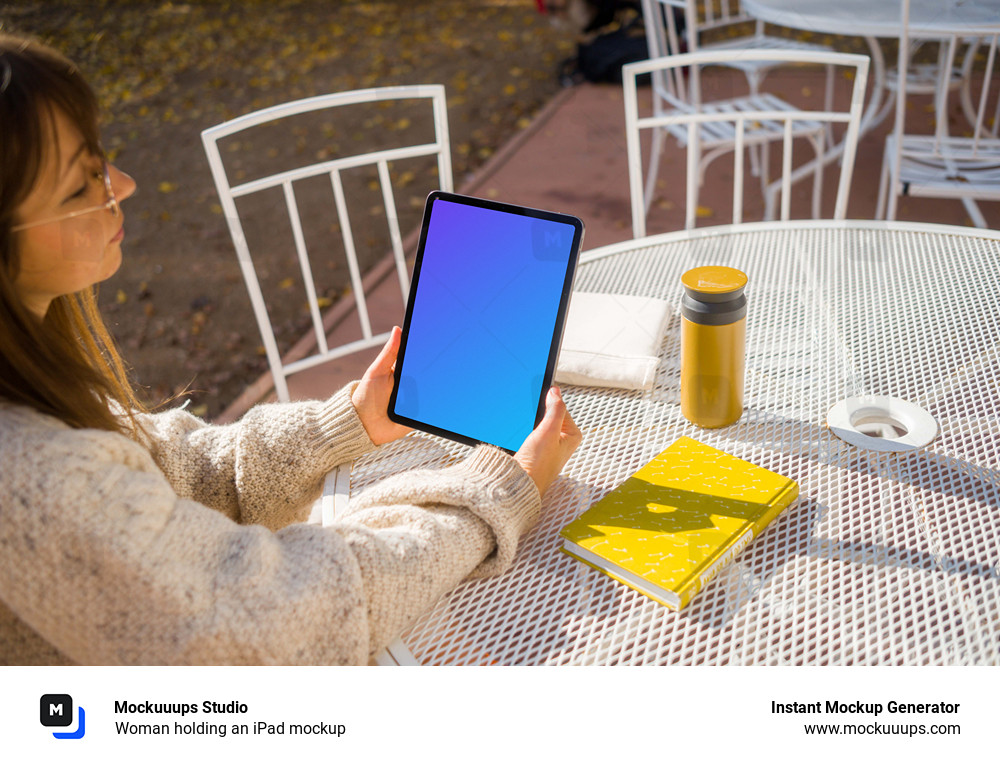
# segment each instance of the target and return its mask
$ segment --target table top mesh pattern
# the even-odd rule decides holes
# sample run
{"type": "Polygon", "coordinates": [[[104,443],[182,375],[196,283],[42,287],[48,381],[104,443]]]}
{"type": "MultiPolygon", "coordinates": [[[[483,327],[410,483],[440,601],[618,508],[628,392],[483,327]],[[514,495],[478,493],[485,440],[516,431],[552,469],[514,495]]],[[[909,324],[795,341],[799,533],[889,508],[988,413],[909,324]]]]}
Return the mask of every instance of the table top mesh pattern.
{"type": "MultiPolygon", "coordinates": [[[[563,394],[585,440],[544,502],[542,523],[524,538],[514,567],[502,577],[465,583],[446,596],[401,637],[417,660],[430,664],[1000,664],[1000,241],[972,235],[841,227],[748,231],[655,244],[581,264],[575,289],[680,300],[680,275],[693,265],[726,264],[748,273],[748,338],[745,412],[738,424],[709,432],[684,420],[679,409],[679,315],[667,326],[655,388],[648,393],[566,386],[563,394]],[[683,434],[797,480],[801,497],[681,612],[674,612],[561,553],[558,530],[683,434]],[[826,412],[837,400],[860,394],[891,395],[919,404],[937,419],[941,435],[925,449],[908,453],[881,453],[855,448],[836,438],[825,425],[826,412]]],[[[388,474],[411,468],[447,465],[464,456],[468,449],[426,434],[412,434],[355,465],[352,493],[388,474]]]]}

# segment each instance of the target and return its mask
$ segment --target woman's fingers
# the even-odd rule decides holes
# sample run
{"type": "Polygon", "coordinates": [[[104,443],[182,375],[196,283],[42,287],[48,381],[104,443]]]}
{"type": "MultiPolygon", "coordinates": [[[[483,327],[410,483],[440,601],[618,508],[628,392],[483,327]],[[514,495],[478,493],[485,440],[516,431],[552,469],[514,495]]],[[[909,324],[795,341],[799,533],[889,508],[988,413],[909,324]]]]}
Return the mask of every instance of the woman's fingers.
{"type": "Polygon", "coordinates": [[[558,387],[551,387],[547,396],[547,405],[543,420],[546,430],[551,430],[557,435],[567,439],[572,443],[574,439],[578,441],[571,446],[576,447],[582,435],[572,418],[567,409],[558,387]]]}
{"type": "Polygon", "coordinates": [[[379,353],[368,369],[366,373],[368,377],[376,377],[384,375],[390,375],[397,357],[401,339],[401,330],[398,326],[394,326],[391,331],[388,339],[379,353]]]}
{"type": "Polygon", "coordinates": [[[542,495],[558,475],[572,454],[582,441],[582,434],[569,414],[558,388],[552,387],[547,394],[546,409],[541,422],[527,438],[515,458],[534,481],[542,495]]]}
{"type": "Polygon", "coordinates": [[[561,391],[556,387],[551,387],[547,393],[546,402],[546,409],[542,419],[548,427],[561,426],[562,420],[566,413],[566,409],[565,404],[561,397],[561,391]]]}

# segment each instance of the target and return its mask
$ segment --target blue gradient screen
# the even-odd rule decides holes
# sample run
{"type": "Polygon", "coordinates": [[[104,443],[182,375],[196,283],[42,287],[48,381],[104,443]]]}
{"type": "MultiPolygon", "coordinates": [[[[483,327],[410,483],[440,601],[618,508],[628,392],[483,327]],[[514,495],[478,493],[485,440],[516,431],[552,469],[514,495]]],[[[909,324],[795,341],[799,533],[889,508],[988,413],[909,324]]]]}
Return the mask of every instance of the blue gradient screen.
{"type": "Polygon", "coordinates": [[[516,451],[534,427],[562,295],[571,259],[576,228],[571,224],[435,199],[432,208],[403,345],[394,410],[397,415],[480,442],[516,451]]]}

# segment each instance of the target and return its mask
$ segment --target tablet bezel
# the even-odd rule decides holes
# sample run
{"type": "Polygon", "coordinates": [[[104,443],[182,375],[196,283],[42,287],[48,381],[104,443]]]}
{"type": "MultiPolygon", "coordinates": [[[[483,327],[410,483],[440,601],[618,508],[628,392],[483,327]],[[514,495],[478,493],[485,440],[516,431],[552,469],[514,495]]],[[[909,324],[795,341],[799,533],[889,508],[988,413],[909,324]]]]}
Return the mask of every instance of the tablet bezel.
{"type": "MultiPolygon", "coordinates": [[[[394,412],[410,327],[412,312],[420,281],[420,274],[433,206],[437,200],[570,225],[574,231],[573,240],[565,271],[564,280],[534,421],[534,426],[538,425],[544,415],[546,395],[550,387],[561,343],[585,226],[580,218],[571,215],[522,206],[443,191],[433,191],[426,199],[402,330],[402,337],[395,367],[393,387],[388,406],[388,418],[394,422],[472,446],[487,442],[394,412]]],[[[499,445],[493,445],[511,454],[516,451],[499,445]]]]}

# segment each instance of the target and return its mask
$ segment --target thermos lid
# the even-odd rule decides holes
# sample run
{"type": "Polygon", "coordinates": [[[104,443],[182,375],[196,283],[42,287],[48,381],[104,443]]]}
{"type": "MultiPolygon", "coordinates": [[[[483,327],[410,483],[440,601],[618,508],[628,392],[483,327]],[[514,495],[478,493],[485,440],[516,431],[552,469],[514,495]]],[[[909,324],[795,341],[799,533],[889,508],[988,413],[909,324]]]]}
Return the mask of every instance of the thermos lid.
{"type": "Polygon", "coordinates": [[[722,266],[703,266],[688,270],[682,276],[682,283],[688,295],[695,300],[708,303],[717,303],[728,302],[738,298],[747,284],[747,276],[738,269],[722,266]]]}
{"type": "Polygon", "coordinates": [[[684,318],[695,323],[705,325],[725,325],[738,321],[746,316],[746,308],[747,304],[744,289],[748,280],[744,273],[734,268],[721,266],[704,266],[688,270],[681,276],[685,292],[681,304],[681,313],[684,318]]]}

